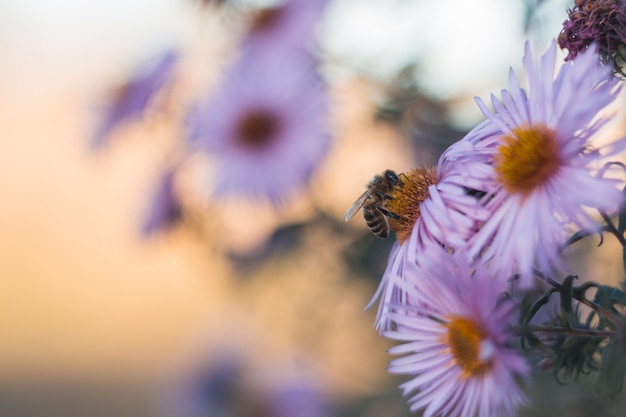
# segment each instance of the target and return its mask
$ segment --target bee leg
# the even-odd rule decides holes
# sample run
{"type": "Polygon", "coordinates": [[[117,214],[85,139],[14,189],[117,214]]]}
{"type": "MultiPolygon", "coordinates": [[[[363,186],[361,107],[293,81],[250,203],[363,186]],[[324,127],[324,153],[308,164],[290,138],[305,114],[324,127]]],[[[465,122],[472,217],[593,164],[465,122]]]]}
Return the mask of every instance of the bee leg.
{"type": "Polygon", "coordinates": [[[380,191],[375,191],[375,194],[383,200],[392,200],[395,198],[391,196],[380,191]]]}
{"type": "Polygon", "coordinates": [[[402,180],[403,177],[405,179],[403,180],[408,180],[407,175],[406,177],[405,173],[400,173],[398,177],[398,186],[403,187],[404,187],[405,184],[402,180]]]}
{"type": "Polygon", "coordinates": [[[394,220],[399,220],[400,218],[400,216],[395,213],[389,211],[381,207],[376,207],[380,213],[381,212],[384,215],[394,220]]]}

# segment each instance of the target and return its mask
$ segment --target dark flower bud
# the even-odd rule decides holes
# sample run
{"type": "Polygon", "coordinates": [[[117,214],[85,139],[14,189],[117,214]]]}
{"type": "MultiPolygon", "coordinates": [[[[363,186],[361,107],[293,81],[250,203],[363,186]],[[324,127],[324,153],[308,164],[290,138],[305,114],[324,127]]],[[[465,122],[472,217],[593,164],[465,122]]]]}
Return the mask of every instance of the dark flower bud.
{"type": "Polygon", "coordinates": [[[626,6],[622,0],[575,0],[575,8],[568,10],[568,19],[563,24],[563,28],[558,37],[558,41],[560,48],[569,50],[565,61],[573,60],[577,55],[585,50],[593,43],[597,44],[599,53],[603,62],[612,65],[616,73],[626,75],[621,68],[626,58],[626,6]]]}

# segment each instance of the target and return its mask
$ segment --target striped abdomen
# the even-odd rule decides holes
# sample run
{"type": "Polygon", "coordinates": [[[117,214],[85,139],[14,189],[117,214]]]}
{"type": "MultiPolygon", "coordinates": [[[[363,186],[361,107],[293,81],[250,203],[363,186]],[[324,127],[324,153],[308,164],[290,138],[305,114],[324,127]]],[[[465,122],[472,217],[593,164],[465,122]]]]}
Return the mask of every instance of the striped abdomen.
{"type": "Polygon", "coordinates": [[[374,200],[365,204],[362,209],[364,218],[368,227],[372,233],[376,236],[380,238],[387,238],[390,229],[387,217],[382,212],[378,210],[378,201],[374,200]]]}

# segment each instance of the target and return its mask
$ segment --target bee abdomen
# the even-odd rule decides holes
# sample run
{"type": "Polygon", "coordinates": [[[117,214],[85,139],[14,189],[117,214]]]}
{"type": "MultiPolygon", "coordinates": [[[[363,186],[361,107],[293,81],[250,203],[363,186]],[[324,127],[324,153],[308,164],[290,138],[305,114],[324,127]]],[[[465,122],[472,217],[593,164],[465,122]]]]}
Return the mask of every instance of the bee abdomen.
{"type": "Polygon", "coordinates": [[[385,238],[388,236],[389,228],[387,221],[383,214],[375,209],[363,209],[363,215],[365,220],[368,227],[373,234],[380,238],[385,238]]]}
{"type": "Polygon", "coordinates": [[[388,229],[383,223],[379,223],[376,227],[370,227],[370,231],[376,236],[380,238],[387,238],[388,234],[388,229]]]}
{"type": "Polygon", "coordinates": [[[363,215],[365,220],[369,227],[371,222],[374,223],[379,217],[381,215],[374,210],[368,209],[364,209],[363,211],[363,215]]]}

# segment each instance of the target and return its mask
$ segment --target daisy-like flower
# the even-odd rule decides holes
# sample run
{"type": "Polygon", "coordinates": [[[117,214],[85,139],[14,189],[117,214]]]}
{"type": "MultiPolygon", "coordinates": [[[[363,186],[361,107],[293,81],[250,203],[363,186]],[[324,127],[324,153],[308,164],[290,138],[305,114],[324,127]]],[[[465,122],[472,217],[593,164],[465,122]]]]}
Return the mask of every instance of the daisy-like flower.
{"type": "Polygon", "coordinates": [[[188,120],[189,139],[194,147],[214,156],[217,164],[215,183],[215,195],[231,193],[252,197],[265,197],[277,202],[306,183],[314,170],[329,149],[330,141],[327,116],[328,108],[326,89],[308,60],[300,60],[298,55],[283,57],[263,54],[261,50],[248,50],[228,73],[216,92],[191,110],[188,120]]]}
{"type": "Polygon", "coordinates": [[[527,43],[523,62],[527,77],[528,91],[522,90],[512,69],[510,75],[511,91],[503,90],[501,103],[492,95],[493,112],[482,100],[477,99],[478,105],[488,120],[469,133],[462,141],[472,145],[465,152],[452,152],[451,156],[461,164],[483,162],[482,170],[467,170],[467,174],[483,184],[478,188],[489,192],[482,199],[491,216],[472,238],[470,255],[475,258],[481,256],[493,260],[493,264],[512,274],[520,274],[522,287],[530,287],[533,282],[533,267],[548,273],[566,268],[558,253],[560,246],[574,229],[588,229],[596,227],[596,222],[584,207],[607,211],[616,210],[623,201],[622,193],[616,187],[618,181],[602,177],[598,170],[601,158],[611,157],[626,147],[626,137],[604,146],[594,146],[593,140],[599,131],[612,117],[600,117],[599,112],[614,100],[619,90],[619,80],[612,76],[609,69],[600,64],[594,47],[561,67],[555,77],[555,61],[556,45],[553,41],[539,62],[535,62],[533,52],[527,43]]]}
{"type": "Polygon", "coordinates": [[[394,188],[386,206],[387,210],[395,215],[389,221],[391,227],[396,233],[397,241],[392,249],[387,267],[380,284],[368,308],[372,306],[376,299],[380,302],[375,326],[383,331],[388,329],[390,324],[387,316],[398,304],[406,301],[406,295],[400,286],[396,285],[396,280],[406,280],[405,269],[414,267],[425,252],[431,249],[449,252],[464,248],[482,223],[487,220],[489,213],[480,205],[478,197],[484,194],[482,181],[473,178],[465,171],[472,170],[479,172],[484,169],[481,164],[467,163],[463,165],[457,163],[449,154],[466,152],[470,144],[458,142],[450,147],[440,158],[437,168],[427,167],[414,169],[399,175],[402,185],[394,188]]]}
{"type": "Polygon", "coordinates": [[[112,98],[105,107],[98,127],[93,138],[92,145],[95,149],[103,146],[110,135],[119,125],[140,117],[148,107],[154,97],[172,78],[179,60],[179,53],[173,49],[164,53],[155,61],[143,68],[135,74],[115,92],[112,98]]]}
{"type": "Polygon", "coordinates": [[[511,346],[514,339],[512,328],[517,322],[516,307],[510,298],[503,296],[506,286],[505,280],[494,279],[482,264],[470,264],[461,251],[451,254],[444,251],[430,251],[420,264],[407,270],[408,279],[399,282],[410,299],[421,301],[414,303],[408,302],[399,307],[404,311],[390,315],[395,329],[385,332],[384,336],[404,343],[389,349],[390,353],[405,356],[392,361],[388,369],[390,373],[412,375],[413,379],[401,385],[405,396],[417,391],[409,400],[411,411],[422,409],[424,417],[505,417],[514,416],[518,407],[526,403],[522,385],[529,373],[529,367],[522,355],[511,346]]]}
{"type": "Polygon", "coordinates": [[[585,50],[594,42],[597,46],[603,62],[612,63],[615,70],[623,74],[621,67],[626,58],[626,3],[622,0],[575,0],[575,8],[568,10],[568,19],[563,24],[563,28],[558,38],[559,47],[569,50],[566,60],[574,59],[577,55],[585,50]]]}

